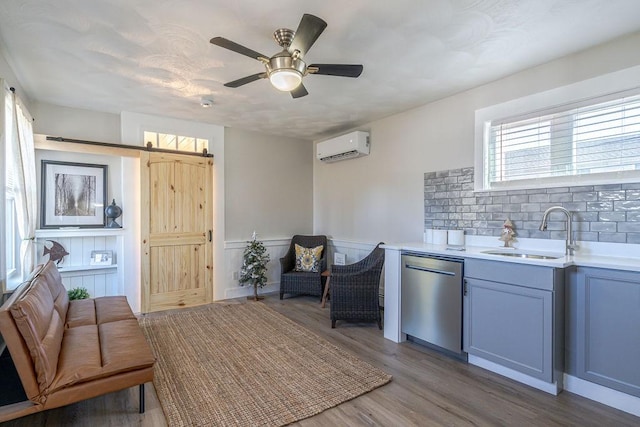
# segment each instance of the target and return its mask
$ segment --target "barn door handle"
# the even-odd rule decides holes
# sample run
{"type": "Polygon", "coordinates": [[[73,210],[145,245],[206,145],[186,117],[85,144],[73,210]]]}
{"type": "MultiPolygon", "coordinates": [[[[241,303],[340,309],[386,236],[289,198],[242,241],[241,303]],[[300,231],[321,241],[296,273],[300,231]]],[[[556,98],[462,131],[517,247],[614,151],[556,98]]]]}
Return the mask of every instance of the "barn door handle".
{"type": "Polygon", "coordinates": [[[212,242],[212,230],[209,230],[208,233],[208,238],[209,242],[212,242]]]}

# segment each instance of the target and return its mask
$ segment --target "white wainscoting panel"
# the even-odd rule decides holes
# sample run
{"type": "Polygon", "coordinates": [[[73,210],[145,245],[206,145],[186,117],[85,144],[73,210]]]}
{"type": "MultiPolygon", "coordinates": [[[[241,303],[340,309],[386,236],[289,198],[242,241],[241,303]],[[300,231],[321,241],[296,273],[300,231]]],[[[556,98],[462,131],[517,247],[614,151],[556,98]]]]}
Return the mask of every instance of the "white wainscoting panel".
{"type": "Polygon", "coordinates": [[[123,294],[122,260],[118,260],[118,255],[123,249],[123,229],[76,229],[68,230],[48,229],[36,231],[36,247],[38,263],[46,263],[49,259],[49,254],[44,255],[45,244],[50,247],[52,245],[46,241],[51,240],[60,243],[68,253],[58,265],[64,286],[68,289],[83,287],[87,289],[91,297],[119,295],[123,294]],[[106,266],[90,266],[91,254],[93,250],[108,250],[113,252],[113,264],[106,266]]]}
{"type": "MultiPolygon", "coordinates": [[[[253,285],[248,285],[241,286],[238,279],[234,279],[234,273],[239,274],[242,266],[244,250],[249,241],[226,241],[224,245],[225,257],[225,283],[215,285],[224,287],[224,298],[228,299],[252,295],[253,293],[253,285]]],[[[276,238],[272,239],[260,239],[264,244],[270,257],[267,274],[267,284],[262,288],[257,291],[261,294],[279,292],[280,276],[281,272],[279,259],[286,254],[290,243],[290,239],[276,238]]]]}
{"type": "Polygon", "coordinates": [[[332,238],[328,240],[329,252],[329,256],[328,261],[329,265],[333,264],[333,254],[336,252],[346,254],[346,264],[352,264],[361,260],[364,258],[374,249],[378,242],[374,243],[351,241],[332,238]]]}
{"type": "Polygon", "coordinates": [[[67,290],[79,287],[83,287],[87,289],[91,297],[97,297],[118,295],[118,291],[117,269],[97,269],[88,271],[61,271],[61,275],[64,286],[67,290]]]}

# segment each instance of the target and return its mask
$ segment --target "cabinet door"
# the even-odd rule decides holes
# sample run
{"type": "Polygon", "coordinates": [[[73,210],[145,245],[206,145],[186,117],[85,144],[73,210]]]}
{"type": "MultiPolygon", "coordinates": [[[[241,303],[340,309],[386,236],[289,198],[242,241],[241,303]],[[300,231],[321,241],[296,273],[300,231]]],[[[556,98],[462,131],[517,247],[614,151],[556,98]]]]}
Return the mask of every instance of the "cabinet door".
{"type": "Polygon", "coordinates": [[[553,382],[552,355],[552,308],[553,296],[552,292],[477,279],[466,278],[465,315],[465,332],[464,337],[465,351],[501,365],[549,382],[553,382]]]}
{"type": "Polygon", "coordinates": [[[577,285],[576,360],[578,377],[640,397],[640,273],[591,268],[577,268],[577,285]]]}

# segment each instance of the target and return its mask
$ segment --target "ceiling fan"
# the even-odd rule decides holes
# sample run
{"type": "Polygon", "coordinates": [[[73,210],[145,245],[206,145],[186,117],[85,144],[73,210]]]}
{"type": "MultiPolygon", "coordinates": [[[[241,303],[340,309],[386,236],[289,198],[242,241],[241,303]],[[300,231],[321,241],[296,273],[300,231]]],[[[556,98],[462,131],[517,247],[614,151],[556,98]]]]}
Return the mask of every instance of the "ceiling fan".
{"type": "Polygon", "coordinates": [[[293,98],[297,98],[309,95],[302,82],[303,77],[309,74],[313,74],[350,77],[356,78],[363,72],[363,65],[331,64],[315,64],[307,65],[302,59],[327,26],[325,21],[311,14],[304,14],[296,31],[284,28],[277,29],[274,33],[274,39],[284,50],[269,57],[222,37],[215,37],[210,40],[211,43],[257,60],[263,63],[266,71],[244,77],[224,84],[227,87],[236,88],[260,79],[268,78],[273,86],[278,90],[290,92],[293,98]]]}

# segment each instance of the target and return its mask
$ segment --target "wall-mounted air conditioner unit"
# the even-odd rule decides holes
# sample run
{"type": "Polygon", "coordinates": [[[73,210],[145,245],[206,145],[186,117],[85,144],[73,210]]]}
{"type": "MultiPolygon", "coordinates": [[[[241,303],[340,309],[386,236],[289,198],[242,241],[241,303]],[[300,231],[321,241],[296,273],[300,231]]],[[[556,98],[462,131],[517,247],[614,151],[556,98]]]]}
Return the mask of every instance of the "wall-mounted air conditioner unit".
{"type": "Polygon", "coordinates": [[[318,159],[324,162],[332,162],[354,158],[368,155],[370,150],[369,133],[361,131],[356,131],[318,143],[316,147],[316,155],[318,159]]]}

